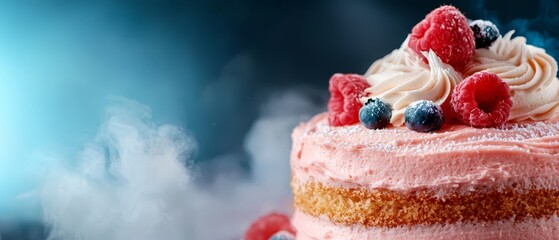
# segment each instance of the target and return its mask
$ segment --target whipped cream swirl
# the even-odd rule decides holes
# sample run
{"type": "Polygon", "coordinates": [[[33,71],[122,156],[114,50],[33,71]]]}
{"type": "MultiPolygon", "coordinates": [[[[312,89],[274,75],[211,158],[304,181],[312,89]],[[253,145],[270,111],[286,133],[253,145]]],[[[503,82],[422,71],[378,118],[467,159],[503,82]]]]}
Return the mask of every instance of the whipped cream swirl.
{"type": "Polygon", "coordinates": [[[483,71],[491,72],[496,74],[509,85],[513,102],[513,106],[508,121],[537,120],[547,120],[559,118],[559,81],[556,76],[558,68],[557,63],[554,58],[547,54],[544,49],[526,44],[526,39],[523,37],[518,37],[512,38],[514,31],[511,31],[503,36],[498,38],[489,49],[477,49],[472,61],[465,67],[465,76],[468,76],[476,72],[483,71]]]}
{"type": "Polygon", "coordinates": [[[365,90],[365,97],[360,100],[364,102],[369,98],[380,98],[392,105],[393,111],[391,120],[391,124],[395,126],[403,125],[405,109],[413,102],[419,100],[430,100],[440,105],[444,103],[450,96],[452,90],[462,79],[461,75],[454,70],[451,66],[443,63],[439,57],[432,51],[425,53],[430,65],[425,64],[419,56],[408,48],[408,39],[406,39],[400,48],[395,50],[385,57],[374,62],[365,75],[370,87],[365,90]]]}

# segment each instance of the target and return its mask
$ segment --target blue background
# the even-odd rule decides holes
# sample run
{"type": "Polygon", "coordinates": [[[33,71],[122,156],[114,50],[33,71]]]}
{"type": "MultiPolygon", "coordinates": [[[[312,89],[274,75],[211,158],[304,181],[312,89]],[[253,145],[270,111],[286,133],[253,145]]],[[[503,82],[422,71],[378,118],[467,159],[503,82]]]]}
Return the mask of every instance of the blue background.
{"type": "MultiPolygon", "coordinates": [[[[32,203],[21,204],[19,196],[32,190],[39,180],[43,155],[58,152],[72,152],[93,137],[104,116],[104,109],[112,96],[122,96],[151,106],[156,121],[182,126],[194,135],[200,146],[195,162],[203,162],[225,153],[244,155],[241,139],[255,120],[262,102],[271,92],[295,87],[314,88],[326,94],[328,77],[335,72],[364,72],[372,62],[398,47],[412,27],[432,9],[444,3],[452,3],[472,18],[487,18],[497,22],[503,34],[508,29],[517,28],[519,35],[527,35],[534,44],[544,46],[557,58],[558,14],[556,2],[548,1],[547,13],[542,11],[539,4],[515,6],[508,1],[457,1],[435,2],[393,0],[389,1],[234,1],[203,1],[99,1],[84,2],[66,1],[34,1],[0,2],[0,233],[4,238],[39,239],[45,235],[42,225],[34,220],[40,209],[32,203]]],[[[240,156],[234,164],[250,172],[250,159],[240,156]]],[[[203,179],[212,179],[210,170],[203,179]]]]}

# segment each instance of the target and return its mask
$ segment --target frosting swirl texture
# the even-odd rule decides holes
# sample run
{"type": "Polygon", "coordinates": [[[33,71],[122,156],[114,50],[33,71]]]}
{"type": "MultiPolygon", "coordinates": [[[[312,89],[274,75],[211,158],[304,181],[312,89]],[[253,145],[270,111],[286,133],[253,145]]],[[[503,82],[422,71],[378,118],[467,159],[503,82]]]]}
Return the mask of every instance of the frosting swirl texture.
{"type": "Polygon", "coordinates": [[[291,167],[294,180],[301,182],[315,181],[336,186],[376,189],[380,188],[398,191],[413,191],[419,189],[431,189],[441,196],[453,191],[469,192],[489,186],[504,189],[513,188],[517,190],[528,189],[559,189],[559,123],[540,122],[506,123],[498,128],[486,128],[480,129],[462,125],[447,124],[439,131],[428,134],[412,131],[404,127],[394,127],[370,131],[359,125],[339,127],[329,127],[326,114],[320,114],[308,122],[297,127],[293,133],[293,146],[291,156],[291,167]]]}
{"type": "Polygon", "coordinates": [[[480,71],[488,71],[496,74],[505,82],[509,85],[513,102],[513,106],[508,121],[537,120],[544,120],[557,119],[559,116],[559,81],[556,76],[558,68],[555,59],[546,53],[544,49],[526,44],[526,38],[522,37],[518,37],[512,38],[514,31],[511,31],[506,34],[495,41],[489,49],[477,49],[472,61],[465,67],[465,77],[480,71]]]}
{"type": "Polygon", "coordinates": [[[440,105],[450,96],[452,90],[462,79],[461,75],[454,70],[450,65],[443,63],[439,57],[432,51],[425,53],[430,65],[425,64],[418,56],[407,47],[407,38],[400,48],[395,50],[385,57],[374,62],[365,75],[370,87],[365,90],[365,97],[361,99],[363,103],[369,98],[380,98],[391,104],[393,109],[391,121],[391,125],[398,126],[403,125],[405,109],[413,102],[419,100],[430,100],[440,105]]]}

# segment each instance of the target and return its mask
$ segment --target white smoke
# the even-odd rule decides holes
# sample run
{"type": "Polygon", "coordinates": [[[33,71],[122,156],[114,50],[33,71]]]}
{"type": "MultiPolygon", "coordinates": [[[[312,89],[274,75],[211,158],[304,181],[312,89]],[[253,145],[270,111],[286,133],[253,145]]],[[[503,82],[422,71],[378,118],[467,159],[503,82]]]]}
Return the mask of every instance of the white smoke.
{"type": "MultiPolygon", "coordinates": [[[[270,211],[281,211],[287,213],[291,212],[291,195],[289,187],[289,168],[290,136],[293,127],[313,114],[320,111],[323,104],[307,97],[321,94],[297,91],[288,91],[271,97],[262,109],[262,117],[256,121],[244,140],[246,150],[251,157],[253,174],[250,179],[230,178],[230,174],[221,174],[226,178],[208,185],[194,183],[196,172],[188,163],[197,148],[195,140],[178,126],[154,124],[149,107],[124,99],[107,109],[107,118],[100,128],[94,141],[86,145],[77,158],[65,160],[58,159],[51,161],[41,195],[45,223],[50,228],[49,239],[116,239],[158,239],[227,240],[239,239],[252,220],[270,211]]],[[[227,163],[227,154],[218,162],[227,163]]]]}
{"type": "Polygon", "coordinates": [[[499,28],[501,33],[505,33],[511,30],[515,30],[515,35],[526,37],[528,43],[545,49],[548,54],[557,59],[559,58],[559,41],[558,37],[559,33],[557,26],[559,25],[559,2],[552,0],[541,0],[536,4],[538,13],[532,18],[503,19],[502,12],[493,10],[494,11],[488,10],[490,1],[482,0],[476,0],[474,5],[482,14],[484,18],[493,22],[499,28]]]}
{"type": "Polygon", "coordinates": [[[188,187],[192,176],[184,166],[188,157],[196,148],[194,140],[177,127],[169,125],[157,125],[152,123],[149,108],[130,101],[123,101],[120,105],[109,108],[106,122],[100,127],[95,141],[86,146],[75,160],[53,166],[48,175],[42,193],[42,200],[45,221],[52,227],[49,239],[152,239],[161,238],[164,232],[163,239],[178,239],[186,234],[187,228],[177,226],[186,220],[182,213],[175,210],[183,205],[182,200],[188,198],[188,187]]]}

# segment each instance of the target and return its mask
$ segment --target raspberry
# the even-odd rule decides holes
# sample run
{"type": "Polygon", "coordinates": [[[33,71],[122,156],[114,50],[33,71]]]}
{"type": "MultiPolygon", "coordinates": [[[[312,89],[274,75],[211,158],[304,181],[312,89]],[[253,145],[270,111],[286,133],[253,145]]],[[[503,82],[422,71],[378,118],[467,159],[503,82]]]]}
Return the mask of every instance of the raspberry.
{"type": "Polygon", "coordinates": [[[442,109],[445,117],[444,118],[445,123],[452,123],[456,122],[457,119],[456,114],[451,104],[451,95],[449,95],[446,99],[441,106],[442,109]]]}
{"type": "Polygon", "coordinates": [[[329,90],[331,94],[331,97],[328,103],[328,119],[331,126],[339,126],[350,125],[359,122],[359,118],[358,114],[362,104],[359,99],[362,95],[364,90],[370,86],[368,84],[362,76],[355,74],[338,74],[333,75],[330,80],[329,90]]]}
{"type": "Polygon", "coordinates": [[[427,58],[420,52],[428,51],[432,49],[442,61],[454,67],[457,71],[461,71],[464,66],[473,55],[475,50],[475,39],[472,31],[469,26],[466,18],[459,10],[452,6],[441,6],[427,15],[426,18],[416,25],[412,30],[408,45],[412,49],[422,57],[425,63],[428,63],[427,58]]]}
{"type": "Polygon", "coordinates": [[[274,212],[273,212],[261,217],[252,223],[248,230],[245,232],[244,240],[267,240],[275,234],[280,231],[285,231],[294,235],[295,231],[290,224],[290,220],[286,215],[274,212]]]}
{"type": "Polygon", "coordinates": [[[495,74],[487,72],[477,72],[464,80],[456,86],[452,95],[451,104],[457,116],[461,121],[474,127],[493,127],[498,126],[507,121],[513,104],[509,90],[508,84],[504,82],[495,74]]]}

